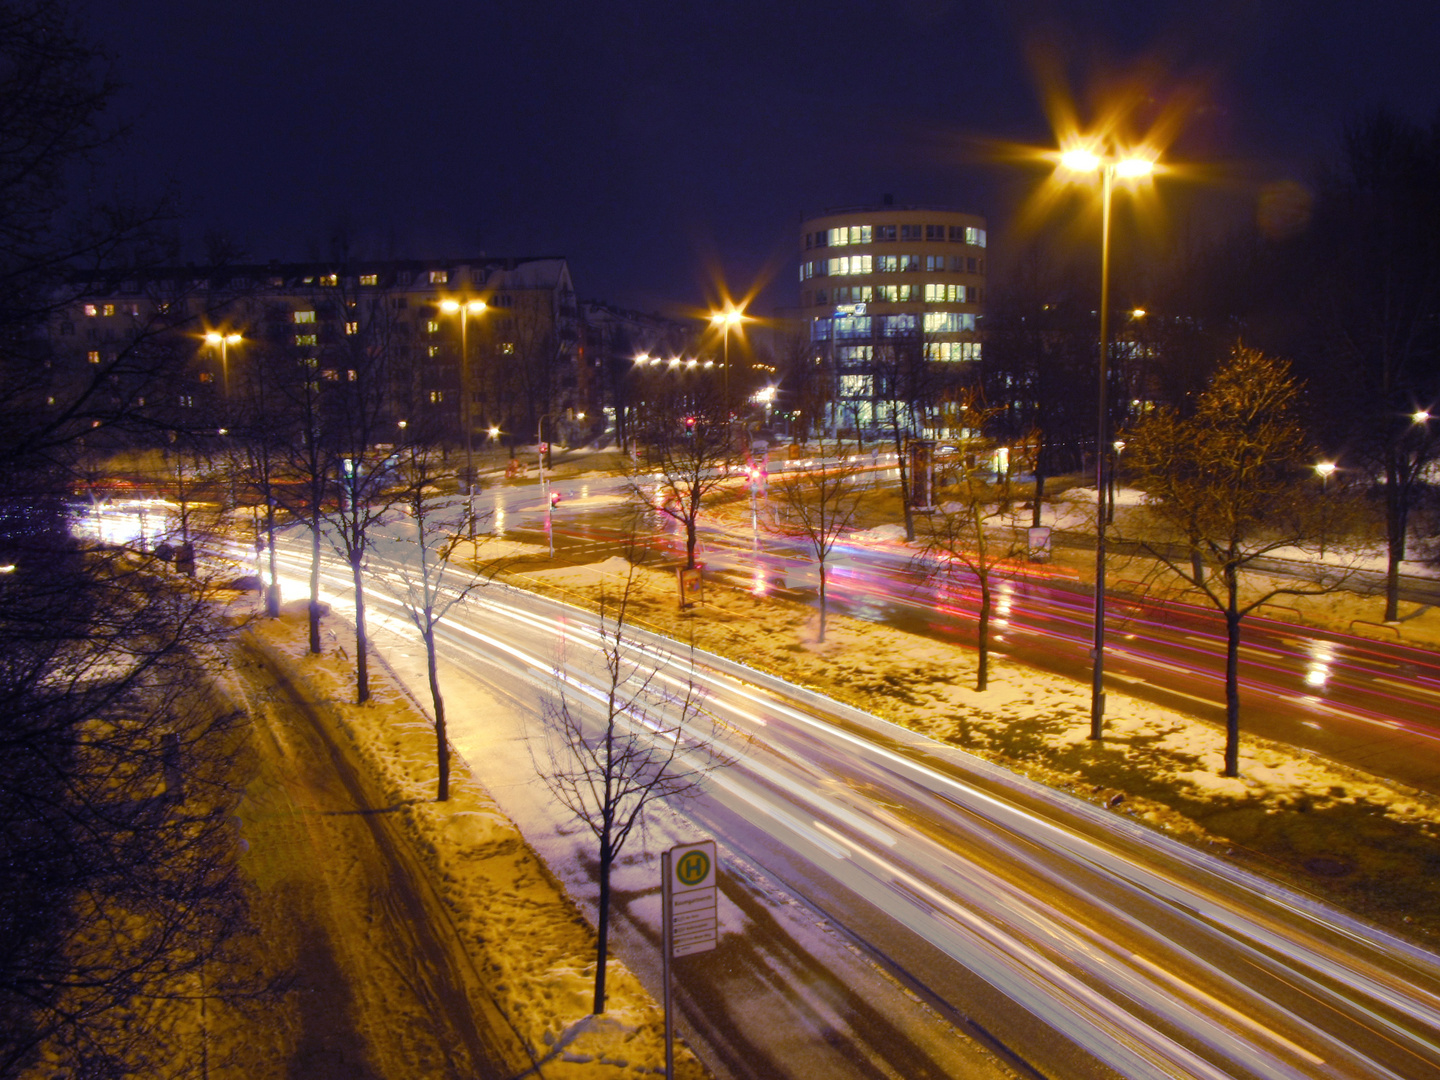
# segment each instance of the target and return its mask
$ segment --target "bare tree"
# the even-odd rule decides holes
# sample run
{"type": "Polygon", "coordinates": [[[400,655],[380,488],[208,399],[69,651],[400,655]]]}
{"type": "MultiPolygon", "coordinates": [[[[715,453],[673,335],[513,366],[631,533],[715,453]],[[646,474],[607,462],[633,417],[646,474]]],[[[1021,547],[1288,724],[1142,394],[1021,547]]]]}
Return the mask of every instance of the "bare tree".
{"type": "Polygon", "coordinates": [[[648,400],[638,436],[645,460],[632,464],[628,480],[633,498],[642,505],[651,507],[684,525],[686,537],[686,569],[694,569],[698,519],[710,500],[730,479],[732,458],[730,440],[731,427],[722,404],[714,394],[702,392],[692,395],[675,395],[648,400]]]}
{"type": "Polygon", "coordinates": [[[819,578],[820,619],[818,637],[823,643],[827,621],[827,560],[841,536],[852,524],[862,501],[873,486],[863,465],[845,457],[842,446],[837,443],[831,448],[829,461],[822,443],[813,467],[787,471],[771,482],[771,490],[785,513],[785,523],[775,527],[800,538],[816,559],[819,578]]]}
{"type": "Polygon", "coordinates": [[[493,575],[494,565],[483,578],[475,568],[476,544],[467,537],[475,534],[472,503],[459,489],[459,474],[443,467],[440,449],[412,441],[401,462],[405,477],[399,493],[408,518],[407,535],[397,544],[384,546],[387,553],[393,554],[394,584],[381,584],[400,601],[426,647],[428,684],[431,692],[437,748],[437,801],[448,801],[450,764],[445,707],[438,676],[436,631],[453,607],[493,575]],[[457,553],[469,558],[471,566],[457,565],[457,553]]]}
{"type": "Polygon", "coordinates": [[[696,795],[708,774],[734,760],[721,751],[722,722],[707,708],[693,677],[693,662],[660,654],[626,635],[629,606],[640,587],[633,564],[618,596],[601,596],[598,626],[578,641],[579,649],[566,652],[556,670],[557,695],[544,711],[539,735],[530,748],[539,776],[554,796],[588,827],[597,842],[599,895],[597,957],[593,1004],[596,1015],[604,1011],[612,868],[652,802],[696,795]],[[585,659],[576,665],[570,662],[576,652],[585,659]]]}
{"type": "Polygon", "coordinates": [[[1312,446],[1296,415],[1301,390],[1284,362],[1239,346],[1199,397],[1194,414],[1185,418],[1169,408],[1152,413],[1127,436],[1125,460],[1158,520],[1186,538],[1190,547],[1183,551],[1150,540],[1140,543],[1169,574],[1202,595],[1224,616],[1227,633],[1225,686],[1227,723],[1224,775],[1237,776],[1240,709],[1238,667],[1242,620],[1257,608],[1281,595],[1313,595],[1333,591],[1347,579],[1349,571],[1320,569],[1313,580],[1287,579],[1282,583],[1241,578],[1256,561],[1284,547],[1313,548],[1333,525],[1333,516],[1322,508],[1334,495],[1314,485],[1312,446]]]}
{"type": "Polygon", "coordinates": [[[972,575],[980,592],[977,635],[978,658],[975,689],[983,692],[987,687],[994,580],[1019,564],[1014,561],[1027,551],[1012,523],[1015,504],[1013,479],[1027,463],[1022,456],[999,446],[981,434],[991,427],[1001,410],[985,406],[976,390],[965,395],[957,418],[961,427],[976,434],[958,446],[959,452],[941,485],[941,506],[928,516],[922,529],[923,548],[919,560],[929,573],[950,580],[972,575]]]}

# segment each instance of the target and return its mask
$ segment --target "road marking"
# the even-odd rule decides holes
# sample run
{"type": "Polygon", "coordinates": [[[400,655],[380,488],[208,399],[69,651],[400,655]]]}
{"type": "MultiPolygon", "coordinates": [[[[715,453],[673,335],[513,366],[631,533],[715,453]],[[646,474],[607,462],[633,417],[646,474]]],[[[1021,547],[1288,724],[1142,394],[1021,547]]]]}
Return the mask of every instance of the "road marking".
{"type": "Polygon", "coordinates": [[[1131,958],[1151,972],[1173,985],[1206,1002],[1232,1020],[1261,1034],[1290,1049],[1295,1053],[1315,1065],[1324,1064],[1324,1060],[1285,1037],[1209,994],[1193,984],[1188,983],[1138,953],[1132,953],[1131,958]]]}
{"type": "Polygon", "coordinates": [[[1418,686],[1414,682],[1395,680],[1383,677],[1378,677],[1372,680],[1376,683],[1408,691],[1412,691],[1430,696],[1440,697],[1440,689],[1433,689],[1423,686],[1418,686]]]}

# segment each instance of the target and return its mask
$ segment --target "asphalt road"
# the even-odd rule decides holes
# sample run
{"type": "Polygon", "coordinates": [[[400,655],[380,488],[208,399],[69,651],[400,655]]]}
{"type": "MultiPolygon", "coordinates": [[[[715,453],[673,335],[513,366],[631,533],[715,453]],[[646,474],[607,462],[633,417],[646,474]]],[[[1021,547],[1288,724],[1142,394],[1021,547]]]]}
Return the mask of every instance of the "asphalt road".
{"type": "MultiPolygon", "coordinates": [[[[664,642],[648,641],[652,663],[705,686],[710,708],[751,739],[705,794],[668,820],[661,833],[715,835],[734,878],[797,898],[930,1007],[938,1022],[987,1044],[1024,1074],[1060,1077],[1440,1077],[1440,963],[1437,958],[1111,814],[729,662],[706,656],[692,673],[664,642]]],[[[900,1018],[868,986],[848,985],[807,958],[816,944],[802,922],[754,918],[753,903],[722,906],[723,946],[685,966],[684,1006],[692,1044],[726,1076],[956,1075],[914,1036],[933,1027],[900,1018]]],[[[446,654],[493,700],[532,713],[552,690],[557,640],[583,652],[589,620],[535,598],[493,587],[469,603],[446,632],[446,654]]],[[[471,731],[455,733],[461,752],[511,797],[525,763],[522,726],[502,732],[496,709],[471,731]]],[[[631,966],[653,977],[656,912],[641,883],[643,858],[632,867],[623,943],[631,966]]],[[[553,839],[560,826],[541,815],[538,846],[573,864],[560,875],[579,885],[587,879],[581,844],[553,839]]],[[[326,586],[343,592],[343,573],[326,586]]]]}

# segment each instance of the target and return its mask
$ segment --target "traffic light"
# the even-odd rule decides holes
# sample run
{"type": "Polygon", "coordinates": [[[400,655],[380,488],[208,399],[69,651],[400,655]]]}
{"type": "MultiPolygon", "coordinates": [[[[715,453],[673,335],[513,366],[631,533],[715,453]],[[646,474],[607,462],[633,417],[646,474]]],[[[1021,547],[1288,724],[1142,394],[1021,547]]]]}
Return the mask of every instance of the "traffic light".
{"type": "Polygon", "coordinates": [[[561,500],[561,493],[557,490],[552,490],[550,493],[550,505],[553,507],[559,504],[561,500]]]}

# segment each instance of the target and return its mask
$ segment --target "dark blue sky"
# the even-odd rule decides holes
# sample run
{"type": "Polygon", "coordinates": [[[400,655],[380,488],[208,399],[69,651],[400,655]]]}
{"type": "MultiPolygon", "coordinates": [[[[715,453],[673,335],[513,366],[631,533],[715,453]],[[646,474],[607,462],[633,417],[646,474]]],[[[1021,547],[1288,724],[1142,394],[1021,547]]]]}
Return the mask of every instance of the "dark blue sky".
{"type": "MultiPolygon", "coordinates": [[[[1078,94],[1148,60],[1157,97],[1198,90],[1173,154],[1219,166],[1218,200],[1241,213],[1265,182],[1307,178],[1311,161],[1333,151],[1344,123],[1382,101],[1427,122],[1440,106],[1440,21],[1431,2],[1146,4],[1134,2],[1032,3],[1025,0],[743,0],[733,3],[639,0],[375,3],[370,0],[251,0],[237,5],[188,0],[80,1],[86,27],[114,57],[127,87],[115,105],[135,126],[116,175],[153,189],[170,183],[184,199],[194,259],[206,229],[227,232],[256,260],[322,255],[340,224],[375,256],[564,254],[582,296],[662,311],[707,301],[717,274],[742,293],[774,262],[780,267],[763,305],[792,301],[794,245],[801,215],[894,194],[896,201],[951,205],[990,216],[992,237],[1002,241],[1013,201],[1044,174],[982,161],[974,140],[1047,141],[1049,130],[1030,56],[1047,40],[1078,94]]],[[[1213,218],[1202,206],[1187,227],[1205,230],[1213,218]]]]}

